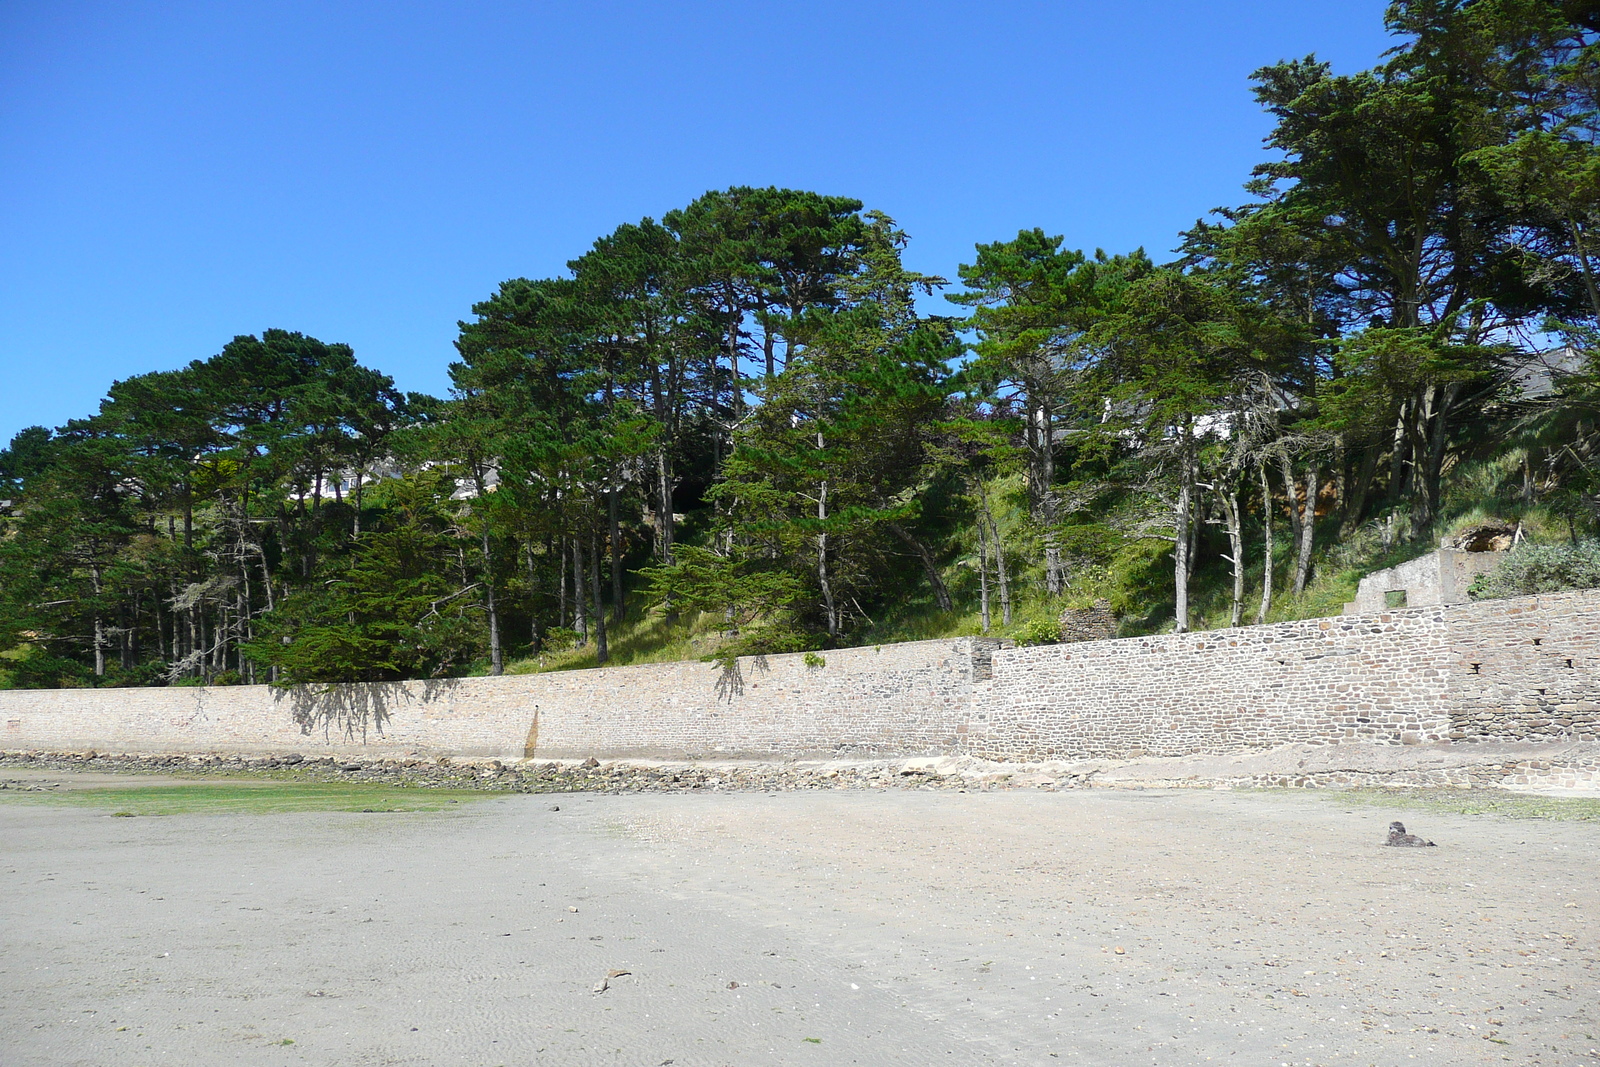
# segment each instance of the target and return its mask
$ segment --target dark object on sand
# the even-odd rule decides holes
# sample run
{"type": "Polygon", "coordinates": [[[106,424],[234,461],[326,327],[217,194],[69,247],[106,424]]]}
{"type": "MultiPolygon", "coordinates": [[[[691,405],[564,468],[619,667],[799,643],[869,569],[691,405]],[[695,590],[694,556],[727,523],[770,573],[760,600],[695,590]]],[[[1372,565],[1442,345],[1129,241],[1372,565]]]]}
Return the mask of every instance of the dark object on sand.
{"type": "Polygon", "coordinates": [[[1395,821],[1390,824],[1388,838],[1386,844],[1390,846],[1411,847],[1436,847],[1434,842],[1419,837],[1406,831],[1402,822],[1395,821]]]}

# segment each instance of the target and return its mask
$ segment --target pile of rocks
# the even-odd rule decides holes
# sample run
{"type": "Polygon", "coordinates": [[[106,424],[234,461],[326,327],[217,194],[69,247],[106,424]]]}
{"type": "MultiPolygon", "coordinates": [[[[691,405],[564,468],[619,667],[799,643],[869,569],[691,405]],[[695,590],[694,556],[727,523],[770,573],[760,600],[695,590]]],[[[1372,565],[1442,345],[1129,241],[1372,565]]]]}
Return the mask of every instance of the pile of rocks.
{"type": "Polygon", "coordinates": [[[246,774],[297,780],[378,782],[422,788],[448,788],[531,793],[585,791],[612,792],[658,791],[937,788],[949,789],[1070,788],[1089,783],[1093,770],[1067,771],[1056,765],[993,764],[971,759],[828,761],[773,763],[741,761],[695,762],[613,761],[525,761],[479,760],[444,757],[366,760],[344,757],[133,754],[100,753],[92,751],[73,753],[0,751],[0,767],[25,765],[58,770],[157,772],[187,776],[246,774]]]}
{"type": "Polygon", "coordinates": [[[420,788],[528,793],[752,790],[756,791],[917,789],[966,791],[1102,788],[1343,788],[1362,787],[1555,788],[1600,791],[1600,745],[1590,741],[1557,745],[1520,745],[1502,752],[1489,745],[1427,746],[1290,746],[1230,757],[997,763],[966,757],[883,760],[749,761],[541,761],[429,757],[377,759],[292,754],[264,756],[68,753],[0,750],[0,766],[29,766],[57,770],[156,772],[179,776],[244,775],[307,781],[360,781],[420,788]]]}

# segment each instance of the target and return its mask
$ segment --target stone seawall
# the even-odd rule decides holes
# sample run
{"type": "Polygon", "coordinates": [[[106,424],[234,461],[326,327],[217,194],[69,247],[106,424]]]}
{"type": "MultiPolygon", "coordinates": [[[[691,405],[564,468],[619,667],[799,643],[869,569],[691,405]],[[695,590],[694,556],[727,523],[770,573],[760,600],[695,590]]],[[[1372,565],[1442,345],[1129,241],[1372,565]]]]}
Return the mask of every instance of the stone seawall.
{"type": "Polygon", "coordinates": [[[982,638],[930,641],[831,651],[812,666],[799,654],[740,659],[732,671],[698,661],[521,676],[282,690],[260,687],[0,691],[0,751],[350,755],[382,759],[451,756],[488,759],[784,759],[966,756],[1005,761],[1126,759],[1210,755],[1294,745],[1600,740],[1600,589],[1448,607],[1418,608],[1227,630],[1016,649],[982,638]]]}
{"type": "Polygon", "coordinates": [[[1116,759],[1220,753],[1293,744],[1381,743],[1404,744],[1454,740],[1579,740],[1600,738],[1600,589],[1442,607],[1409,609],[1244,628],[1001,651],[994,656],[992,686],[968,736],[967,752],[990,759],[1116,759]]]}
{"type": "Polygon", "coordinates": [[[1600,590],[1483,602],[1450,609],[1450,739],[1461,741],[1553,740],[1600,740],[1600,590]]]}
{"type": "Polygon", "coordinates": [[[970,743],[973,753],[991,759],[1117,759],[1214,753],[1298,743],[1374,742],[1391,743],[1443,740],[1449,729],[1448,687],[1444,665],[1449,646],[1441,609],[1291,622],[1266,626],[1003,651],[995,656],[993,687],[983,719],[975,724],[970,743]]]}
{"type": "Polygon", "coordinates": [[[974,688],[985,683],[996,642],[970,638],[829,651],[820,666],[808,666],[800,653],[740,659],[732,671],[696,661],[530,675],[284,689],[256,686],[0,691],[0,750],[269,753],[326,753],[383,757],[464,756],[490,758],[774,758],[944,755],[959,750],[973,706],[974,688]]]}

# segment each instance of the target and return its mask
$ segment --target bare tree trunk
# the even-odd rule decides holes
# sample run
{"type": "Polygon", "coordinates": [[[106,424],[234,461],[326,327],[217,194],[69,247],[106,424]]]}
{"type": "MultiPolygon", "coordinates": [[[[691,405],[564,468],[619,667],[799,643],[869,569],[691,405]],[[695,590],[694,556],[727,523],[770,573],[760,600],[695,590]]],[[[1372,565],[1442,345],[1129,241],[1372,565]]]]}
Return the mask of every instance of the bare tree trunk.
{"type": "MultiPolygon", "coordinates": [[[[568,557],[565,544],[563,542],[559,555],[560,559],[558,589],[558,625],[565,628],[568,623],[568,609],[567,596],[568,582],[567,569],[568,557]]],[[[575,622],[572,629],[576,630],[575,622]]]]}
{"type": "Polygon", "coordinates": [[[188,635],[186,654],[194,657],[195,664],[194,671],[196,676],[204,676],[204,625],[198,603],[191,606],[186,613],[187,636],[188,635]]]}
{"type": "Polygon", "coordinates": [[[597,537],[591,533],[591,551],[590,556],[592,601],[597,665],[604,665],[609,658],[606,621],[603,601],[600,562],[600,549],[597,537]]]}
{"type": "Polygon", "coordinates": [[[1319,468],[1315,460],[1309,460],[1303,487],[1296,484],[1290,459],[1282,455],[1280,462],[1291,526],[1291,541],[1295,547],[1296,563],[1293,585],[1294,595],[1302,594],[1309,578],[1311,559],[1315,537],[1316,507],[1319,484],[1319,468]]]}
{"type": "Polygon", "coordinates": [[[1280,471],[1286,495],[1286,504],[1290,522],[1291,544],[1298,546],[1302,536],[1302,516],[1298,504],[1299,495],[1291,460],[1287,454],[1279,454],[1280,471]]]}
{"type": "Polygon", "coordinates": [[[1188,632],[1190,626],[1188,586],[1189,581],[1190,531],[1194,475],[1189,427],[1185,426],[1181,431],[1184,436],[1181,447],[1178,496],[1174,516],[1176,541],[1174,555],[1175,601],[1175,628],[1178,633],[1188,632]]]}
{"type": "Polygon", "coordinates": [[[358,466],[355,475],[355,482],[353,488],[353,499],[354,517],[352,534],[353,538],[359,538],[361,531],[361,515],[365,477],[365,471],[364,466],[358,466]]]}
{"type": "Polygon", "coordinates": [[[486,521],[481,536],[481,549],[483,553],[485,566],[484,581],[485,599],[488,618],[491,662],[491,674],[497,676],[503,674],[503,661],[493,568],[494,564],[490,532],[486,521]]]}
{"type": "Polygon", "coordinates": [[[670,458],[665,448],[657,452],[657,550],[659,561],[664,564],[670,564],[673,559],[673,549],[675,534],[673,513],[672,488],[673,477],[670,458]]]}
{"type": "Polygon", "coordinates": [[[99,607],[98,600],[102,592],[102,578],[100,566],[96,563],[91,569],[92,585],[96,600],[96,607],[93,623],[93,639],[96,677],[103,677],[105,672],[105,629],[99,607]]]}
{"type": "Polygon", "coordinates": [[[1210,518],[1206,500],[1197,493],[1191,493],[1191,514],[1189,526],[1187,562],[1187,576],[1192,582],[1197,563],[1199,538],[1205,522],[1210,518]]]}
{"type": "Polygon", "coordinates": [[[1366,503],[1376,471],[1379,457],[1379,449],[1370,443],[1363,449],[1354,477],[1350,480],[1346,492],[1340,501],[1342,514],[1340,533],[1342,538],[1352,535],[1360,523],[1366,507],[1366,503]]]}
{"type": "Polygon", "coordinates": [[[1046,568],[1046,583],[1047,593],[1052,596],[1059,596],[1064,589],[1063,568],[1060,550],[1054,528],[1054,510],[1052,506],[1043,534],[1046,568]]]}
{"type": "Polygon", "coordinates": [[[587,597],[585,593],[586,572],[580,535],[574,535],[572,539],[573,567],[573,625],[578,635],[577,647],[586,647],[588,643],[588,613],[586,607],[587,597]]]}
{"type": "Polygon", "coordinates": [[[953,611],[953,605],[946,586],[938,572],[935,560],[926,545],[898,523],[891,522],[886,525],[890,532],[916,552],[934,593],[939,610],[946,612],[953,611]]]}
{"type": "Polygon", "coordinates": [[[1032,454],[1030,465],[1030,493],[1034,520],[1040,525],[1044,545],[1046,586],[1049,596],[1057,596],[1062,592],[1064,584],[1060,549],[1055,535],[1056,507],[1054,480],[1053,428],[1050,410],[1043,402],[1037,402],[1028,418],[1029,443],[1032,454]]]}
{"type": "Polygon", "coordinates": [[[214,627],[214,640],[212,652],[212,672],[214,676],[225,670],[228,646],[229,622],[226,602],[218,598],[216,620],[214,627]]]}
{"type": "Polygon", "coordinates": [[[977,526],[979,550],[980,603],[983,634],[987,634],[991,627],[991,617],[988,569],[987,510],[980,514],[977,526]]]}
{"type": "Polygon", "coordinates": [[[1227,493],[1219,494],[1228,534],[1231,554],[1228,558],[1232,569],[1232,591],[1230,615],[1230,627],[1239,627],[1242,623],[1244,588],[1243,562],[1244,558],[1242,523],[1239,497],[1237,488],[1231,488],[1227,493]]]}
{"type": "Polygon", "coordinates": [[[264,550],[261,546],[255,545],[259,557],[263,578],[264,589],[267,600],[267,608],[270,613],[275,610],[275,599],[272,586],[272,576],[270,572],[264,550]]]}
{"type": "Polygon", "coordinates": [[[170,645],[169,664],[176,664],[181,658],[181,630],[178,612],[175,603],[179,594],[175,582],[169,588],[170,596],[166,602],[172,606],[167,613],[170,626],[170,645]]]}
{"type": "MultiPolygon", "coordinates": [[[[769,387],[775,375],[775,339],[771,327],[770,313],[765,313],[763,317],[762,325],[765,372],[765,380],[769,387]]],[[[760,303],[765,304],[764,296],[760,303]]]]}
{"type": "MultiPolygon", "coordinates": [[[[827,564],[827,533],[820,528],[815,540],[816,546],[816,570],[825,608],[827,629],[830,637],[837,636],[838,630],[838,616],[827,564]]],[[[820,486],[817,502],[817,517],[820,523],[827,519],[827,501],[828,483],[824,480],[820,486]]],[[[823,447],[821,433],[817,435],[819,450],[823,447]]]]}
{"type": "Polygon", "coordinates": [[[729,359],[732,394],[732,407],[735,414],[742,414],[744,409],[743,391],[740,383],[739,362],[739,346],[738,342],[743,311],[739,306],[737,295],[730,292],[728,296],[729,306],[734,309],[730,318],[730,324],[727,334],[727,351],[729,359]]]}
{"type": "MultiPolygon", "coordinates": [[[[820,482],[817,500],[817,518],[819,522],[819,529],[815,539],[816,549],[816,569],[825,609],[827,630],[830,637],[838,636],[839,618],[827,564],[827,535],[825,531],[825,524],[828,517],[827,505],[829,484],[825,479],[820,482]]],[[[825,448],[824,435],[819,430],[815,436],[816,447],[819,453],[825,448]]]]}
{"type": "Polygon", "coordinates": [[[1411,485],[1415,472],[1414,442],[1415,438],[1414,425],[1417,400],[1413,397],[1402,401],[1396,425],[1391,459],[1390,492],[1392,503],[1398,504],[1406,500],[1411,491],[1411,485]]]}
{"type": "Polygon", "coordinates": [[[1442,479],[1442,468],[1448,443],[1448,430],[1451,412],[1461,389],[1461,382],[1449,382],[1431,389],[1427,411],[1428,422],[1423,425],[1425,436],[1419,456],[1416,486],[1422,505],[1413,511],[1413,536],[1419,537],[1427,533],[1438,515],[1441,497],[1442,479]]]}
{"type": "Polygon", "coordinates": [[[1304,490],[1304,511],[1300,526],[1300,534],[1294,583],[1294,594],[1302,594],[1309,579],[1315,534],[1316,506],[1319,484],[1319,473],[1317,464],[1313,460],[1307,469],[1304,490]]]}
{"type": "MultiPolygon", "coordinates": [[[[673,478],[670,458],[665,447],[657,451],[657,541],[656,546],[658,562],[669,565],[673,562],[675,530],[672,495],[673,478]]],[[[674,621],[678,615],[676,607],[670,594],[662,604],[668,621],[674,621]]]]}
{"type": "Polygon", "coordinates": [[[125,603],[119,606],[118,638],[119,654],[119,665],[124,672],[130,670],[133,664],[133,653],[132,636],[137,626],[137,615],[136,608],[131,613],[128,605],[125,603]]]}
{"type": "Polygon", "coordinates": [[[241,638],[246,641],[253,640],[253,598],[249,567],[247,559],[247,545],[241,533],[238,549],[238,561],[241,573],[241,589],[239,599],[239,608],[241,619],[241,638]]]}
{"type": "Polygon", "coordinates": [[[996,565],[997,583],[1001,601],[1003,625],[1010,626],[1013,618],[1008,572],[1006,564],[1004,545],[996,523],[990,513],[989,521],[996,565]]]}
{"type": "Polygon", "coordinates": [[[1586,294],[1590,304],[1591,314],[1600,316],[1600,285],[1597,285],[1594,268],[1582,227],[1575,219],[1569,217],[1565,220],[1578,260],[1586,294]]]}
{"type": "Polygon", "coordinates": [[[531,620],[530,627],[530,650],[537,655],[542,649],[542,645],[539,622],[540,614],[536,605],[535,595],[538,589],[537,572],[531,543],[524,542],[525,565],[527,570],[531,620]]]}
{"type": "Polygon", "coordinates": [[[623,581],[622,550],[620,527],[618,492],[613,488],[608,490],[607,499],[610,548],[610,577],[612,600],[612,622],[618,622],[623,619],[625,612],[623,581]]]}
{"type": "Polygon", "coordinates": [[[1260,625],[1264,623],[1269,612],[1273,589],[1274,551],[1272,521],[1274,506],[1267,469],[1267,462],[1264,457],[1257,467],[1262,491],[1262,509],[1264,532],[1263,555],[1264,570],[1261,600],[1256,619],[1256,624],[1260,625]]]}

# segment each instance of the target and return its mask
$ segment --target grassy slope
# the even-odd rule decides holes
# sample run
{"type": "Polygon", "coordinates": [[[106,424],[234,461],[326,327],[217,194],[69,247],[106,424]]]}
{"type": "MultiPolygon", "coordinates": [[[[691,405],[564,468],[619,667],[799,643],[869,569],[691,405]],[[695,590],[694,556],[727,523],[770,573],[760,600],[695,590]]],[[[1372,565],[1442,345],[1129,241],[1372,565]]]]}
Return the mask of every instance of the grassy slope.
{"type": "MultiPolygon", "coordinates": [[[[1285,516],[1276,517],[1274,595],[1267,622],[1338,615],[1354,594],[1361,575],[1426,554],[1444,537],[1489,519],[1520,521],[1534,540],[1559,541],[1569,536],[1566,523],[1539,506],[1528,506],[1520,496],[1521,455],[1514,452],[1487,463],[1465,465],[1453,474],[1440,518],[1428,537],[1384,547],[1378,522],[1370,523],[1339,544],[1333,518],[1320,522],[1312,580],[1302,594],[1291,593],[1293,559],[1285,516]]],[[[1078,567],[1064,596],[1046,598],[1040,568],[1029,563],[1042,555],[1040,544],[1028,533],[1019,479],[1008,479],[990,488],[1013,569],[1014,614],[1010,626],[1002,621],[998,592],[992,588],[992,637],[1015,638],[1034,622],[1055,619],[1063,608],[1084,606],[1103,595],[1122,613],[1124,636],[1172,630],[1171,546],[1157,541],[1127,541],[1102,564],[1078,567]]],[[[942,571],[957,609],[940,613],[917,564],[907,559],[905,594],[875,613],[870,623],[851,635],[850,644],[861,645],[981,635],[975,543],[956,543],[942,571]]],[[[728,640],[711,616],[683,617],[669,624],[659,613],[636,604],[633,618],[611,627],[611,665],[706,658],[728,640]]],[[[1220,629],[1229,624],[1231,577],[1215,543],[1206,548],[1191,584],[1194,630],[1220,629]]],[[[514,674],[595,666],[594,646],[516,662],[508,669],[514,674]]],[[[1245,624],[1253,623],[1259,604],[1262,570],[1259,535],[1246,545],[1245,624]]]]}

